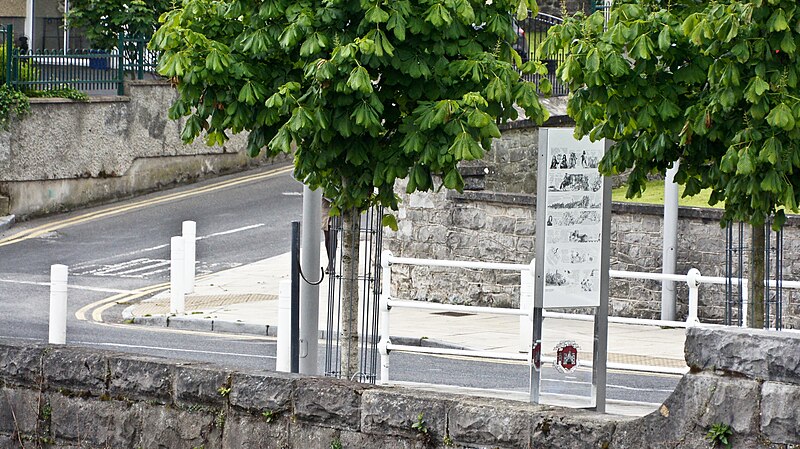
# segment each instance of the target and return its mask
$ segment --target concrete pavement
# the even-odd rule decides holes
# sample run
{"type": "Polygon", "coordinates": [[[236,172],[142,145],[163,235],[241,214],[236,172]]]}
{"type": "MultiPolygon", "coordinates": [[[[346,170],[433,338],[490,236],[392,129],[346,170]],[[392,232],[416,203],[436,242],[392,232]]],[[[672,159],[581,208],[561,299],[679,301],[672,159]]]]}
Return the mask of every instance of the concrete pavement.
{"type": "MultiPolygon", "coordinates": [[[[278,318],[279,281],[289,279],[290,254],[282,255],[198,278],[196,282],[195,291],[186,297],[186,313],[181,316],[169,316],[169,291],[130,306],[123,313],[123,318],[137,324],[158,325],[193,330],[245,333],[273,336],[277,336],[278,318]]],[[[523,349],[518,317],[480,314],[448,314],[432,311],[396,308],[391,311],[390,332],[391,337],[401,337],[404,344],[420,343],[501,352],[517,352],[523,349]]],[[[608,363],[621,363],[673,369],[685,369],[684,351],[685,329],[678,329],[611,323],[609,327],[608,363]]],[[[543,357],[553,356],[555,345],[564,340],[574,340],[580,347],[580,359],[591,360],[593,336],[592,322],[548,318],[544,320],[542,352],[543,357]]],[[[327,278],[320,287],[320,337],[325,332],[327,305],[327,278]]]]}

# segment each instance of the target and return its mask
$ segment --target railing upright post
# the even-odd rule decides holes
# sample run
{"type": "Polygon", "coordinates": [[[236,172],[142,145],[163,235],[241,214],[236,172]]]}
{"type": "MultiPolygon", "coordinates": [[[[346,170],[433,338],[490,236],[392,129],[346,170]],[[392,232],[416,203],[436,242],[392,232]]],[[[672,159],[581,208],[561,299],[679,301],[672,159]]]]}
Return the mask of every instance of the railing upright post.
{"type": "Polygon", "coordinates": [[[687,317],[687,324],[692,325],[699,323],[698,315],[699,295],[699,286],[700,284],[699,279],[701,275],[700,271],[695,268],[691,268],[687,274],[687,283],[689,290],[688,312],[687,317]]]}
{"type": "Polygon", "coordinates": [[[124,84],[124,36],[121,32],[118,39],[117,53],[117,85],[117,94],[122,97],[125,93],[124,84]]]}
{"type": "Polygon", "coordinates": [[[382,282],[379,302],[380,312],[380,340],[378,344],[378,349],[381,356],[381,360],[380,383],[384,384],[388,382],[389,378],[389,352],[387,346],[390,342],[389,337],[389,321],[390,309],[388,303],[390,298],[391,278],[391,263],[392,253],[389,251],[383,251],[381,258],[382,282]]]}
{"type": "Polygon", "coordinates": [[[6,75],[5,77],[6,85],[10,87],[13,86],[12,73],[13,61],[12,63],[13,53],[13,24],[8,24],[5,31],[5,61],[6,65],[5,69],[6,75]]]}
{"type": "Polygon", "coordinates": [[[144,41],[142,37],[138,37],[137,40],[137,61],[138,65],[137,78],[138,80],[142,80],[144,76],[144,41]]]}

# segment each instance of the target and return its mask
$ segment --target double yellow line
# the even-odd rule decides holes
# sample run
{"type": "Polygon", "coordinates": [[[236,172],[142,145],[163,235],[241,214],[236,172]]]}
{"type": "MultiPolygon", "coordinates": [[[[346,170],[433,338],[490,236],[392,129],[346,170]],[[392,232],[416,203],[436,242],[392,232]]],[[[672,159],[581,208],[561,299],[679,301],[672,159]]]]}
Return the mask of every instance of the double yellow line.
{"type": "Polygon", "coordinates": [[[119,214],[153,205],[159,204],[191,197],[239,185],[257,181],[293,171],[293,167],[289,166],[225,181],[214,183],[207,186],[187,191],[164,195],[157,198],[138,201],[93,212],[81,214],[71,218],[45,224],[21,231],[15,234],[0,240],[0,247],[17,243],[44,235],[48,233],[74,225],[119,214]]]}
{"type": "MultiPolygon", "coordinates": [[[[0,247],[35,238],[51,232],[71,226],[99,219],[150,206],[174,201],[269,178],[293,171],[293,166],[287,166],[255,174],[239,177],[235,179],[217,182],[196,189],[164,195],[157,198],[137,201],[130,203],[97,211],[81,214],[74,217],[45,224],[21,231],[13,235],[0,240],[0,247]]],[[[103,322],[102,316],[103,312],[117,304],[124,304],[147,295],[163,291],[169,288],[170,283],[161,283],[129,292],[118,293],[112,296],[81,307],[75,314],[78,320],[87,321],[87,313],[91,312],[91,319],[95,322],[103,322]]],[[[196,278],[201,280],[211,275],[206,275],[196,278]]]]}

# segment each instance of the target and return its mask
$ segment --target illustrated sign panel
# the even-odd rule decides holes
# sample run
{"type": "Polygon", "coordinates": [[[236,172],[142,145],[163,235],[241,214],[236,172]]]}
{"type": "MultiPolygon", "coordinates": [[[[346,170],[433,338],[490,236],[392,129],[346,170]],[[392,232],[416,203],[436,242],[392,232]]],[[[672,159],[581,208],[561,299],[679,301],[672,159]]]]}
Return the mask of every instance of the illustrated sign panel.
{"type": "Polygon", "coordinates": [[[548,163],[546,174],[546,201],[544,214],[538,213],[538,219],[546,219],[544,257],[544,308],[577,307],[596,307],[600,305],[601,262],[603,211],[603,191],[604,177],[600,175],[597,168],[605,147],[604,141],[592,142],[587,138],[578,141],[574,138],[572,129],[548,129],[546,156],[548,163]]]}

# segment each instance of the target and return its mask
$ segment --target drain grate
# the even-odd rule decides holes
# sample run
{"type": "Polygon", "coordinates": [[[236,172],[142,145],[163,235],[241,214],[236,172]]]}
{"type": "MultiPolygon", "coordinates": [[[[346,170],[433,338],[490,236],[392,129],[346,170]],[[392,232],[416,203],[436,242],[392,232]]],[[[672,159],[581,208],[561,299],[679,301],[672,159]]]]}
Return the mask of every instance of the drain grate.
{"type": "Polygon", "coordinates": [[[450,311],[446,311],[444,312],[434,312],[431,314],[438,315],[452,317],[457,317],[472,316],[476,315],[475,313],[459,312],[450,311]]]}

